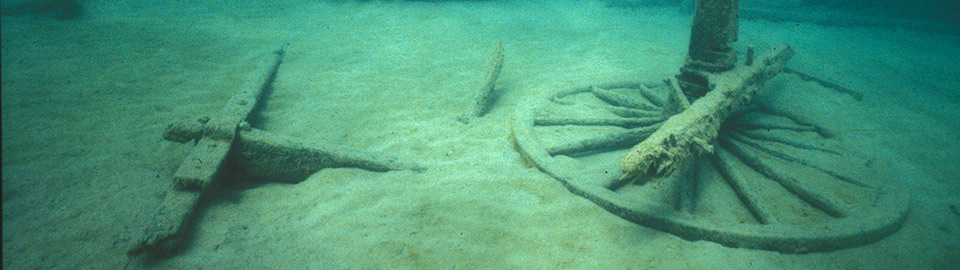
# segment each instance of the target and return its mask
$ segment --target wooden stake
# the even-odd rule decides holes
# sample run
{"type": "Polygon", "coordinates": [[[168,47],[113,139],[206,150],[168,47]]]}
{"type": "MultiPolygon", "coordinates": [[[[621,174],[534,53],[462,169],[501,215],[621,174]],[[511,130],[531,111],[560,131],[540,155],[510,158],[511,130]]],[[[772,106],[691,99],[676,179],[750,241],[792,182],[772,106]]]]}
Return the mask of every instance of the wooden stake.
{"type": "Polygon", "coordinates": [[[504,56],[502,43],[498,43],[490,60],[484,82],[474,100],[474,106],[471,112],[470,116],[477,117],[483,116],[489,109],[489,107],[493,102],[492,98],[496,80],[497,80],[502,69],[504,56]]]}

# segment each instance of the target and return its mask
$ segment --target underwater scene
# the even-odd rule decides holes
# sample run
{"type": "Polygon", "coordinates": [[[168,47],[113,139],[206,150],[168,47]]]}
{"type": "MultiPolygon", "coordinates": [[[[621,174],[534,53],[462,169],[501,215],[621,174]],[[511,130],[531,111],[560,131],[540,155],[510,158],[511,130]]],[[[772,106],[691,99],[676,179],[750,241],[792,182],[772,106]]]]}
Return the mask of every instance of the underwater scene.
{"type": "Polygon", "coordinates": [[[2,264],[4,269],[960,269],[960,35],[960,2],[932,0],[199,0],[0,0],[0,115],[2,119],[2,264]]]}

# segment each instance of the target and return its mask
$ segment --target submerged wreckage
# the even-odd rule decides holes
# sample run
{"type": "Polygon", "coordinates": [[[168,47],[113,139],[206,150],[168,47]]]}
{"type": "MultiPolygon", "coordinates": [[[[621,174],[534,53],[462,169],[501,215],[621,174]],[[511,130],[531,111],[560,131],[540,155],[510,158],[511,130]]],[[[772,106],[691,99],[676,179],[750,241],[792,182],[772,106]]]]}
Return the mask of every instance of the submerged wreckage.
{"type": "Polygon", "coordinates": [[[784,67],[795,51],[788,45],[778,45],[756,56],[752,46],[747,49],[743,63],[737,63],[738,56],[732,45],[737,40],[739,0],[697,0],[687,59],[678,77],[648,82],[617,81],[568,86],[546,98],[532,97],[518,110],[513,127],[513,141],[525,163],[534,166],[562,183],[572,192],[627,220],[690,240],[708,240],[728,246],[798,253],[836,250],[873,243],[898,230],[909,212],[908,196],[897,191],[871,159],[844,147],[843,139],[834,132],[774,102],[755,99],[763,84],[781,72],[789,72],[860,100],[862,94],[784,67]]]}
{"type": "Polygon", "coordinates": [[[420,165],[401,162],[394,158],[337,145],[318,142],[309,142],[252,128],[246,119],[262,104],[265,91],[270,88],[277,74],[285,52],[282,47],[274,52],[272,59],[264,59],[261,70],[231,98],[219,113],[212,117],[203,116],[183,119],[168,126],[163,137],[168,140],[181,143],[196,142],[193,152],[184,160],[174,175],[172,189],[167,191],[160,208],[154,216],[154,220],[128,252],[132,255],[146,254],[161,258],[172,255],[182,248],[195,220],[200,202],[216,185],[215,181],[222,180],[227,171],[249,178],[286,182],[300,182],[323,168],[350,167],[380,172],[394,170],[424,170],[420,165]]]}
{"type": "MultiPolygon", "coordinates": [[[[533,96],[518,108],[511,140],[526,165],[536,167],[557,180],[574,193],[627,220],[690,240],[708,240],[728,246],[798,253],[836,250],[873,243],[900,229],[910,209],[907,195],[897,192],[873,159],[845,148],[842,137],[778,103],[756,99],[766,81],[785,71],[860,100],[862,94],[784,67],[795,51],[788,45],[777,45],[758,55],[748,46],[742,64],[733,46],[738,34],[738,0],[698,0],[686,63],[676,77],[647,82],[617,81],[573,85],[559,89],[537,89],[531,93],[557,92],[547,97],[533,96]]],[[[153,222],[130,250],[131,255],[146,253],[158,257],[169,256],[179,250],[195,221],[197,206],[227,171],[247,177],[296,182],[321,169],[331,167],[354,167],[373,171],[422,170],[422,166],[335,145],[303,141],[253,128],[246,122],[275,78],[285,52],[282,48],[263,64],[263,69],[213,117],[188,117],[170,126],[163,137],[175,142],[197,142],[194,150],[181,164],[153,222]]],[[[503,48],[497,45],[486,76],[469,113],[458,120],[465,123],[483,115],[492,101],[493,87],[503,65],[503,48]]]]}

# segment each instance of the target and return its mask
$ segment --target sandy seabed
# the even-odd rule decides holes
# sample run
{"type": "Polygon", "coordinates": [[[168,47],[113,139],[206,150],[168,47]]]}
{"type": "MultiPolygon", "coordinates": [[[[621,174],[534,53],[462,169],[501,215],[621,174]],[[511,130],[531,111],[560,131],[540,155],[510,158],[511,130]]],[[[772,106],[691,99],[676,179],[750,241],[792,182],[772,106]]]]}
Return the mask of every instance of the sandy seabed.
{"type": "Polygon", "coordinates": [[[901,230],[875,244],[832,252],[801,254],[730,248],[706,241],[693,242],[626,221],[575,195],[536,169],[523,167],[509,140],[511,119],[521,101],[545,84],[614,78],[660,79],[678,72],[685,50],[691,16],[667,8],[610,8],[593,1],[505,1],[434,3],[411,2],[292,1],[282,5],[251,2],[239,8],[222,8],[215,4],[124,4],[102,1],[91,5],[82,19],[63,21],[31,16],[2,16],[2,109],[3,269],[412,269],[417,268],[494,269],[955,269],[960,263],[960,216],[949,209],[960,204],[960,46],[958,35],[887,28],[825,26],[792,22],[742,21],[739,48],[751,44],[761,49],[786,41],[799,51],[788,66],[863,92],[866,98],[858,102],[820,87],[783,85],[799,80],[771,82],[766,91],[788,88],[783,95],[799,95],[809,113],[859,143],[853,147],[893,160],[906,193],[912,194],[912,213],[901,230]],[[288,44],[286,58],[260,116],[262,129],[303,139],[336,143],[415,161],[429,168],[425,172],[397,171],[382,173],[346,168],[321,170],[299,184],[245,183],[228,185],[203,205],[200,223],[183,253],[168,260],[149,262],[128,257],[125,252],[151,220],[174,172],[192,146],[165,141],[160,134],[166,125],[183,116],[215,114],[256,68],[253,64],[279,44],[288,44]],[[506,63],[497,84],[498,99],[487,116],[464,124],[456,119],[468,110],[496,42],[503,42],[506,63]]]}

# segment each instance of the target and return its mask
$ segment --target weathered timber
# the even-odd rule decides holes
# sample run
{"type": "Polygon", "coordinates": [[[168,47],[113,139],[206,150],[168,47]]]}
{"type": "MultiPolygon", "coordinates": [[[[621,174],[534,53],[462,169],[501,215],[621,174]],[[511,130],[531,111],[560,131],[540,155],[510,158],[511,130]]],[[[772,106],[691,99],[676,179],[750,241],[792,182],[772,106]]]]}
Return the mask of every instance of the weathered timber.
{"type": "Polygon", "coordinates": [[[622,157],[620,167],[624,178],[632,178],[642,175],[654,178],[662,178],[675,172],[688,159],[702,152],[709,152],[713,149],[709,142],[717,136],[721,123],[732,114],[746,106],[764,82],[779,73],[793,54],[793,49],[787,45],[778,45],[759,57],[753,65],[739,65],[728,71],[720,73],[708,73],[704,74],[712,88],[706,95],[692,103],[687,110],[668,119],[663,126],[648,138],[635,146],[622,157]]]}
{"type": "Polygon", "coordinates": [[[422,171],[424,167],[411,163],[401,162],[394,158],[341,146],[316,142],[308,142],[251,128],[246,121],[263,97],[265,89],[269,88],[276,76],[284,52],[282,48],[276,52],[275,58],[258,73],[258,77],[250,81],[234,96],[229,100],[224,108],[214,117],[185,118],[169,126],[163,135],[165,139],[180,143],[198,141],[193,151],[175,172],[173,189],[166,192],[160,208],[144,233],[128,251],[130,255],[148,254],[158,259],[171,256],[184,246],[185,238],[192,226],[196,224],[197,207],[205,196],[225,173],[227,165],[239,176],[270,181],[297,182],[324,168],[343,167],[354,167],[373,171],[406,170],[422,171]]]}
{"type": "Polygon", "coordinates": [[[502,69],[504,58],[502,43],[498,43],[488,64],[483,83],[474,98],[473,107],[469,116],[476,117],[481,117],[489,110],[489,106],[493,103],[493,94],[496,82],[502,69]]]}

